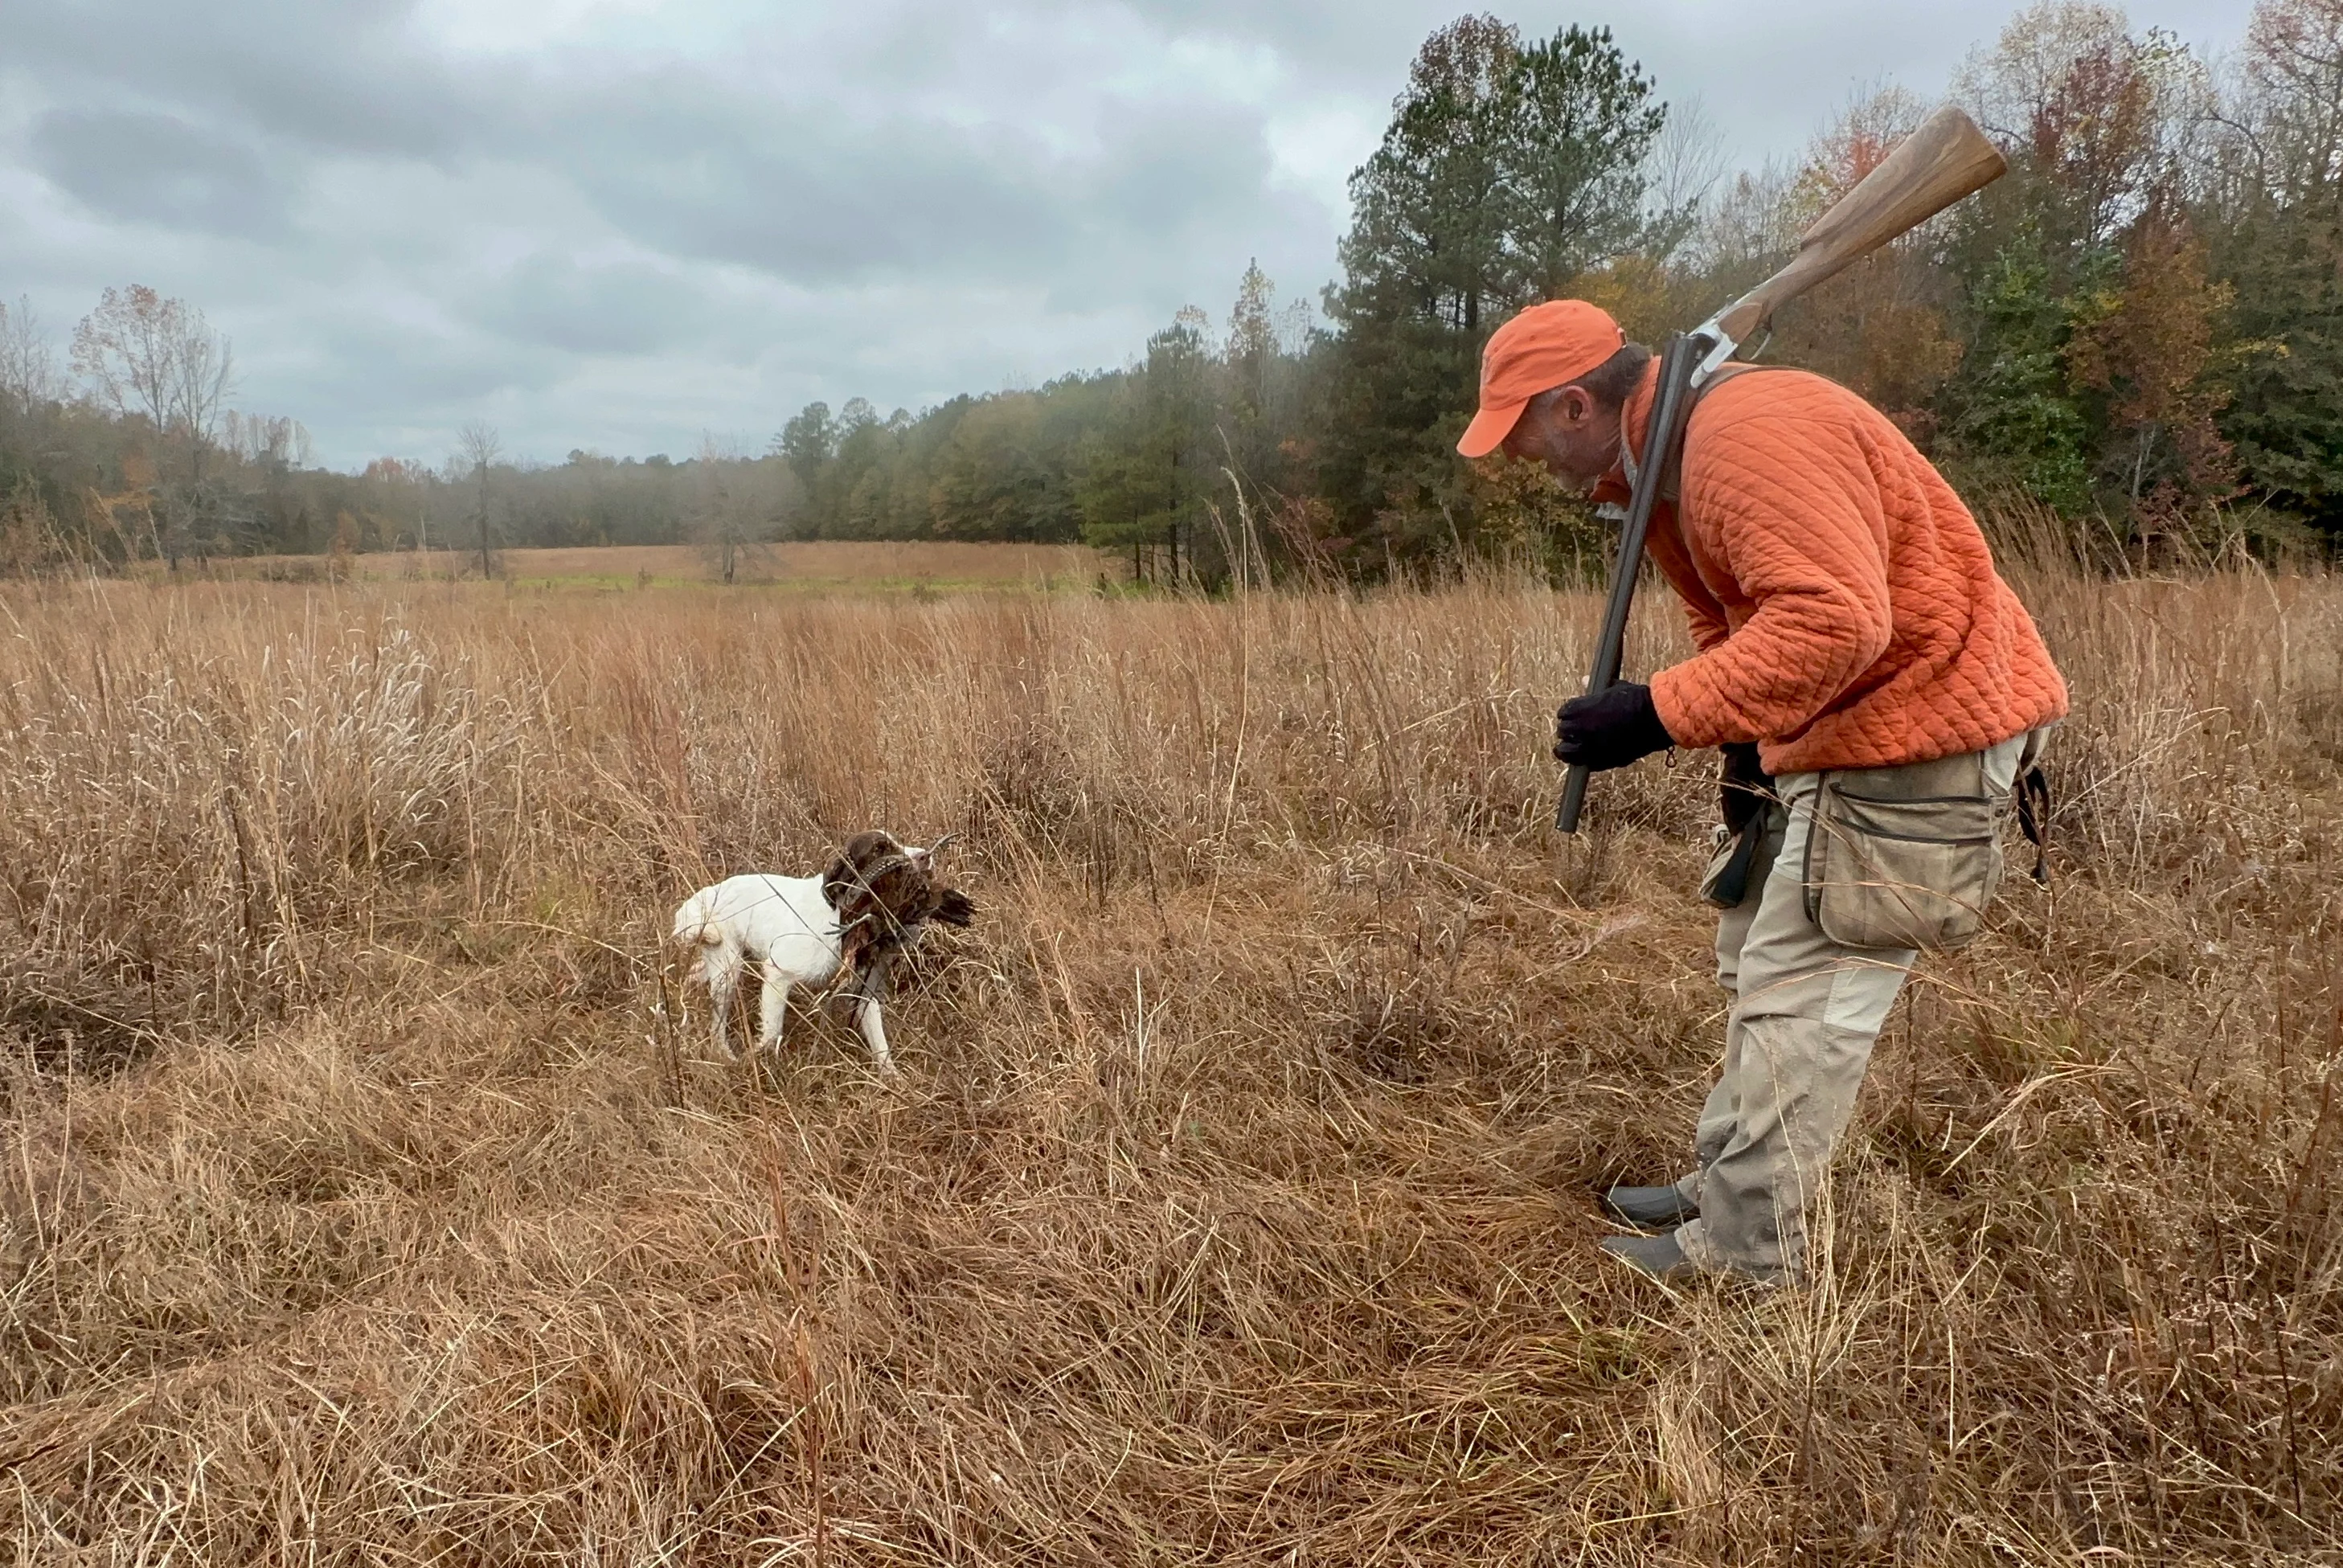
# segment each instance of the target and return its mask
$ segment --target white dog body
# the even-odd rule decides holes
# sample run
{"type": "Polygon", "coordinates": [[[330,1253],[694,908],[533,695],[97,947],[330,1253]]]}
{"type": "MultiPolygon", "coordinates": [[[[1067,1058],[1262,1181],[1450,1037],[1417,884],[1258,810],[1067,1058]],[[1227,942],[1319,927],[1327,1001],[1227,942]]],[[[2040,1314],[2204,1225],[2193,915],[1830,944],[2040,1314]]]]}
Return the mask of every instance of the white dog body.
{"type": "MultiPolygon", "coordinates": [[[[819,988],[837,977],[843,959],[843,934],[838,912],[824,896],[822,878],[749,874],[736,876],[691,895],[676,912],[673,933],[679,945],[697,951],[689,976],[707,984],[712,1004],[714,1042],[722,1055],[734,1055],[729,1038],[729,1020],[741,973],[751,960],[762,965],[763,985],[759,1011],[759,1050],[769,1050],[780,1041],[789,991],[798,987],[819,988]]],[[[856,998],[855,1022],[880,1071],[893,1070],[877,997],[867,995],[856,998]]]]}

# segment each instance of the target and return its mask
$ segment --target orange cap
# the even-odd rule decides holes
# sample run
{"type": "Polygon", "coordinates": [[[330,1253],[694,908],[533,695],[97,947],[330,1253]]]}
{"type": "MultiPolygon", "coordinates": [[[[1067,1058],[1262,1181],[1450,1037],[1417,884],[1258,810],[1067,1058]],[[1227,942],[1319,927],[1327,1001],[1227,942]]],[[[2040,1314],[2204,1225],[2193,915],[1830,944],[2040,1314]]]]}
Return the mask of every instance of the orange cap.
{"type": "Polygon", "coordinates": [[[1523,310],[1502,325],[1490,338],[1483,353],[1479,409],[1456,447],[1467,458],[1478,458],[1494,450],[1510,433],[1525,404],[1538,394],[1577,379],[1604,363],[1626,342],[1623,330],[1606,310],[1583,300],[1568,299],[1542,303],[1523,310]]]}

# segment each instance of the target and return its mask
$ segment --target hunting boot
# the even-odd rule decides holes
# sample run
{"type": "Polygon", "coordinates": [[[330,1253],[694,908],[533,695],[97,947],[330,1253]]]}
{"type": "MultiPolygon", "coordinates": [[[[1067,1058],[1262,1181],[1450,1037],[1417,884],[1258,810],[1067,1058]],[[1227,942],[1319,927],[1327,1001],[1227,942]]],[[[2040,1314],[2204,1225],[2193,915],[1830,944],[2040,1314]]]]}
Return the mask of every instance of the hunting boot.
{"type": "Polygon", "coordinates": [[[1651,1279],[1664,1283],[1683,1283],[1695,1277],[1699,1271],[1684,1255],[1673,1234],[1663,1236],[1616,1236],[1604,1238],[1600,1244],[1603,1250],[1651,1279]]]}
{"type": "Polygon", "coordinates": [[[1606,1211],[1624,1221],[1648,1230],[1668,1230],[1699,1216],[1699,1206],[1685,1196],[1678,1185],[1659,1186],[1614,1186],[1601,1195],[1600,1203],[1606,1211]]]}

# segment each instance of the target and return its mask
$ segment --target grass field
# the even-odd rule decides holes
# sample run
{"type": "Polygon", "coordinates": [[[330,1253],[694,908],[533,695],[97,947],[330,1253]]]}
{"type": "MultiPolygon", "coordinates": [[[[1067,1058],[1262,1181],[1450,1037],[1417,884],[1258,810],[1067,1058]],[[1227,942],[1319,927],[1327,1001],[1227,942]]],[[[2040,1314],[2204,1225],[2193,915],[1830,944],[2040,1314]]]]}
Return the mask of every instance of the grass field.
{"type": "MultiPolygon", "coordinates": [[[[1594,1189],[1675,1169],[1722,1034],[1694,881],[1713,798],[1703,757],[1598,779],[1583,840],[1552,836],[1551,704],[1578,681],[1595,604],[1494,582],[1420,596],[1118,600],[1068,595],[795,598],[663,588],[598,598],[226,583],[11,592],[0,662],[0,1559],[21,1563],[2305,1563],[2343,1561],[2343,1221],[2336,1191],[2343,1050],[2343,581],[2235,573],[2181,582],[2024,581],[2078,699],[2054,751],[2058,848],[2047,892],[2017,876],[1978,945],[1927,965],[1885,1031],[1833,1196],[1824,1280],[1808,1292],[1663,1291],[1603,1261],[1594,1189]],[[903,1077],[874,1080],[840,1025],[806,1017],[768,1075],[700,1059],[659,942],[674,900],[719,871],[812,867],[844,833],[876,822],[920,839],[950,829],[979,926],[932,948],[890,1020],[903,1077]]],[[[1671,609],[1647,604],[1629,664],[1645,669],[1680,647],[1671,609]]]]}
{"type": "MultiPolygon", "coordinates": [[[[1122,562],[1083,547],[962,542],[797,541],[743,547],[735,566],[736,585],[810,591],[850,590],[855,592],[1090,588],[1101,579],[1120,580],[1127,574],[1122,562]]],[[[717,582],[721,573],[715,556],[699,546],[680,545],[506,549],[492,553],[497,574],[516,587],[602,591],[717,582]]],[[[327,556],[216,558],[200,570],[209,579],[326,582],[337,576],[362,584],[479,579],[478,555],[436,551],[366,553],[339,559],[327,556]]]]}

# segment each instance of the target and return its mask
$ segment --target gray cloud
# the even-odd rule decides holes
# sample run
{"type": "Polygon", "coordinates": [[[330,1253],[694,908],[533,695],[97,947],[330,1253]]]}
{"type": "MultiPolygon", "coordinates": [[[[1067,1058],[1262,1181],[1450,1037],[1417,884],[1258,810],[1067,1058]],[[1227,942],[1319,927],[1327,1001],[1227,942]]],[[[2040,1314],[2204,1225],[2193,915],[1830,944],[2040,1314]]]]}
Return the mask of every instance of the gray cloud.
{"type": "Polygon", "coordinates": [[[1127,289],[1134,277],[1188,264],[1195,243],[1224,243],[1227,233],[1282,221],[1262,186],[1268,162],[1262,114],[1223,105],[1138,106],[1108,120],[1090,146],[1064,151],[1015,124],[968,126],[912,107],[883,117],[763,104],[746,93],[705,92],[688,100],[659,83],[636,83],[550,118],[535,138],[536,156],[565,171],[615,227],[647,246],[677,256],[740,265],[797,285],[820,286],[940,276],[960,284],[1042,279],[1063,286],[1105,271],[1127,289]]]}
{"type": "Polygon", "coordinates": [[[793,282],[820,284],[945,267],[975,275],[995,274],[1064,243],[1064,213],[1015,163],[932,127],[892,126],[857,136],[822,123],[791,124],[747,114],[654,112],[597,121],[573,171],[580,186],[616,226],[644,242],[680,255],[741,264],[793,282]]]}
{"type": "Polygon", "coordinates": [[[716,323],[716,308],[703,292],[672,273],[642,263],[584,265],[567,256],[542,254],[515,267],[473,319],[512,340],[576,354],[636,356],[695,346],[716,323]]]}
{"type": "MultiPolygon", "coordinates": [[[[390,428],[433,426],[449,429],[492,406],[500,417],[521,409],[524,400],[555,393],[570,367],[563,351],[502,335],[472,333],[455,327],[361,317],[315,320],[314,334],[266,372],[269,382],[290,394],[296,412],[314,407],[356,405],[378,409],[380,424],[390,428]]],[[[376,442],[381,450],[415,450],[376,442]]],[[[313,417],[300,411],[306,425],[313,417]]]]}
{"type": "Polygon", "coordinates": [[[482,83],[466,82],[464,70],[420,47],[410,28],[412,0],[359,0],[354,4],[317,4],[303,0],[238,0],[233,4],[189,5],[168,0],[39,0],[11,9],[11,52],[44,80],[96,98],[128,94],[182,106],[196,117],[227,123],[313,150],[405,156],[451,156],[482,128],[482,83]]]}
{"type": "Polygon", "coordinates": [[[66,109],[43,115],[29,138],[35,166],[49,180],[103,215],[136,222],[260,238],[272,237],[285,224],[287,196],[282,185],[252,147],[168,115],[66,109]]]}

